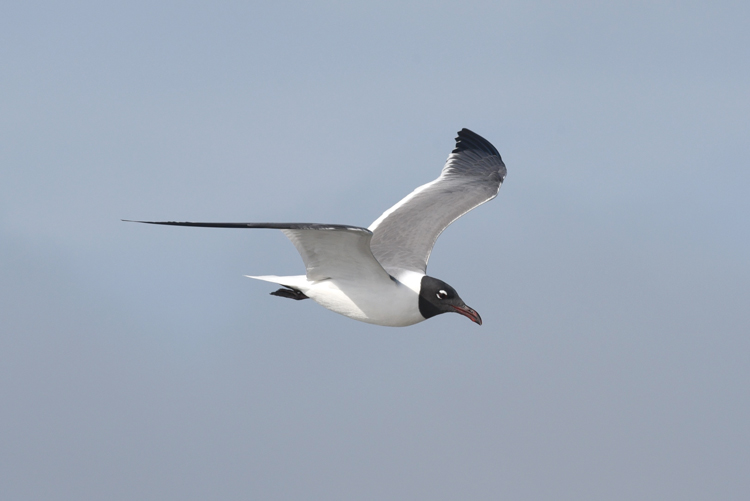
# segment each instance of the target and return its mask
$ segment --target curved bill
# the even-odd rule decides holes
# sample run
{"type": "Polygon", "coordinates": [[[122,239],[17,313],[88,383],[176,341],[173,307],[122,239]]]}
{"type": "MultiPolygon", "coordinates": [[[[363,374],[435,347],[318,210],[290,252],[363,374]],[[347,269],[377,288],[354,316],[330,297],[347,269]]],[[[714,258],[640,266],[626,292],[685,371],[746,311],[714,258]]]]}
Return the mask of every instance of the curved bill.
{"type": "Polygon", "coordinates": [[[456,312],[468,318],[474,322],[481,326],[482,324],[482,320],[480,316],[476,311],[464,304],[462,307],[452,305],[456,312]]]}

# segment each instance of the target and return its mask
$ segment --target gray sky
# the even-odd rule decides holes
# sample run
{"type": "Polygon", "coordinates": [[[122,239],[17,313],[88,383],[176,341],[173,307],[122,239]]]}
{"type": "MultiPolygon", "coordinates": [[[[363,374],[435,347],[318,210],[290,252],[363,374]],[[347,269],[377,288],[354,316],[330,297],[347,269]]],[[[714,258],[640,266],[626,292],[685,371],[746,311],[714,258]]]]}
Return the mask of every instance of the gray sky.
{"type": "Polygon", "coordinates": [[[740,500],[750,493],[750,196],[750,8],[746,2],[371,3],[317,2],[125,2],[6,2],[0,13],[0,498],[9,500],[288,499],[740,500]],[[312,304],[271,297],[271,285],[244,279],[243,274],[296,274],[304,269],[293,247],[279,232],[156,227],[121,223],[119,218],[225,221],[311,221],[366,226],[413,188],[436,177],[463,126],[493,141],[507,164],[508,176],[498,198],[456,222],[438,239],[428,272],[451,283],[486,322],[481,328],[458,315],[445,315],[398,330],[358,323],[312,304]]]}

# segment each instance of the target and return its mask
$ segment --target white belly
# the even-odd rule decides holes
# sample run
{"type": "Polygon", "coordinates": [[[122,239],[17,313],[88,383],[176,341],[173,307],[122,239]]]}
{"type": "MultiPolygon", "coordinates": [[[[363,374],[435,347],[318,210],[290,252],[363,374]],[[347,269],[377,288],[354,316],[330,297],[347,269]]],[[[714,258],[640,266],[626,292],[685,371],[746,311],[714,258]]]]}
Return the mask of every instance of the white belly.
{"type": "Polygon", "coordinates": [[[402,283],[391,280],[387,283],[369,284],[368,288],[363,289],[360,284],[351,284],[330,280],[326,280],[308,284],[307,290],[302,290],[306,295],[329,310],[360,321],[385,326],[406,326],[415,324],[426,319],[419,313],[418,302],[418,294],[411,288],[402,283]]]}
{"type": "Polygon", "coordinates": [[[375,283],[368,282],[364,288],[361,282],[356,283],[331,279],[310,282],[305,275],[287,276],[248,276],[248,277],[288,286],[299,290],[319,304],[330,310],[359,321],[386,326],[406,326],[415,324],[425,320],[419,311],[418,303],[422,274],[404,271],[397,274],[398,280],[390,279],[375,283]]]}

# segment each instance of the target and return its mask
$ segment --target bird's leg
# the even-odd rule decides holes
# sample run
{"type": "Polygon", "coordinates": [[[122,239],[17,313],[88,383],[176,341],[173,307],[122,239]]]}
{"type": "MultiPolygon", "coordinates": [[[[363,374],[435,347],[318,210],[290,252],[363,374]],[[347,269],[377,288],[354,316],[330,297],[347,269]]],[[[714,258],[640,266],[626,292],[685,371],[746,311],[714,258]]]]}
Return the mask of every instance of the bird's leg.
{"type": "Polygon", "coordinates": [[[284,288],[279,289],[276,291],[270,293],[271,295],[293,299],[298,300],[309,299],[305,294],[298,290],[287,286],[283,286],[284,288]]]}

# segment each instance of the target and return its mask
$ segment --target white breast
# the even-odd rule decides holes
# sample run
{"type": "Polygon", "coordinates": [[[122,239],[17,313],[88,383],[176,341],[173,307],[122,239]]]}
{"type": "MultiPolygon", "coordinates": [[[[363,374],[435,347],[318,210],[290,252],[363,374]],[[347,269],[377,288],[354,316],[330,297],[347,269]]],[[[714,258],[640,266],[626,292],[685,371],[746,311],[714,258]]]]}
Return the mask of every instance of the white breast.
{"type": "Polygon", "coordinates": [[[397,280],[380,281],[364,284],[360,282],[336,280],[331,279],[308,283],[300,288],[307,296],[328,309],[359,321],[386,326],[406,326],[418,323],[426,319],[419,313],[418,300],[419,286],[413,283],[417,278],[410,275],[399,277],[405,281],[397,280]]]}

